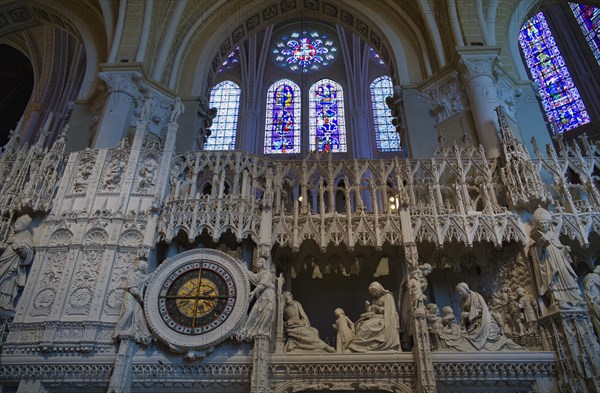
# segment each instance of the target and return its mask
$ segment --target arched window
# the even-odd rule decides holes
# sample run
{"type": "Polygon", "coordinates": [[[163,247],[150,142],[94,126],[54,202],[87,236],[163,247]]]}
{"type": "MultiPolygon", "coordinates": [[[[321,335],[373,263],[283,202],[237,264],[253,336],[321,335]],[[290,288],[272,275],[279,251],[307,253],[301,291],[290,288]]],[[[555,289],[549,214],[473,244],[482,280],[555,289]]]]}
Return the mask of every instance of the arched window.
{"type": "Polygon", "coordinates": [[[374,80],[370,85],[371,99],[376,139],[377,149],[382,152],[401,151],[400,138],[395,127],[392,123],[392,117],[391,112],[385,101],[386,97],[393,95],[393,84],[390,76],[382,76],[374,80]]]}
{"type": "Polygon", "coordinates": [[[231,81],[224,81],[219,83],[212,89],[210,99],[209,107],[216,107],[218,111],[211,128],[211,134],[207,139],[205,146],[205,150],[231,150],[235,149],[236,134],[237,128],[240,100],[241,90],[237,84],[231,81]]]}
{"type": "Polygon", "coordinates": [[[526,22],[519,33],[519,42],[532,77],[538,84],[543,107],[549,121],[556,126],[558,132],[562,133],[590,122],[590,118],[583,102],[566,66],[563,58],[545,19],[544,14],[540,12],[526,22]]]}
{"type": "Polygon", "coordinates": [[[309,118],[309,148],[312,152],[315,150],[333,152],[347,152],[344,112],[344,108],[343,91],[340,85],[334,81],[329,79],[323,79],[313,84],[310,89],[309,118]]]}
{"type": "Polygon", "coordinates": [[[600,65],[600,8],[582,4],[570,3],[569,4],[590,47],[599,65],[600,65]]]}
{"type": "Polygon", "coordinates": [[[300,121],[301,97],[300,90],[297,84],[287,79],[283,79],[276,82],[270,87],[267,94],[266,117],[264,151],[265,154],[275,154],[300,153],[300,121]]]}

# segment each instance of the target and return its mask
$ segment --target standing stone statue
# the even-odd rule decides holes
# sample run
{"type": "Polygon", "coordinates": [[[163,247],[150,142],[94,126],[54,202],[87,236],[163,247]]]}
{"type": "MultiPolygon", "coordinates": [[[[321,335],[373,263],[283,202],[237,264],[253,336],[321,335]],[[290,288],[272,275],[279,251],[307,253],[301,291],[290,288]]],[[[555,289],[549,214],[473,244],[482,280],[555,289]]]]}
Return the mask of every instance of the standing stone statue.
{"type": "Polygon", "coordinates": [[[336,317],[336,321],[332,326],[336,333],[336,352],[341,353],[346,351],[349,344],[354,337],[355,331],[354,324],[345,314],[344,310],[340,308],[335,308],[334,314],[336,317]]]}
{"type": "Polygon", "coordinates": [[[15,300],[20,290],[25,285],[27,277],[27,266],[32,262],[34,254],[33,241],[32,235],[28,228],[33,220],[27,215],[22,215],[15,221],[14,228],[14,233],[8,241],[6,249],[0,256],[0,308],[11,311],[14,310],[15,300]]]}
{"type": "Polygon", "coordinates": [[[589,311],[591,320],[598,339],[600,342],[600,265],[597,265],[591,273],[587,274],[584,280],[584,295],[589,311]]]}
{"type": "Polygon", "coordinates": [[[121,340],[127,339],[132,340],[139,344],[147,345],[152,341],[153,337],[149,330],[143,309],[143,292],[145,289],[145,280],[147,273],[147,262],[141,258],[134,262],[134,268],[128,269],[125,283],[124,294],[120,315],[114,332],[113,337],[121,340]]]}
{"type": "Polygon", "coordinates": [[[271,336],[271,327],[275,316],[276,298],[274,279],[273,275],[269,267],[268,261],[264,258],[257,258],[256,265],[258,271],[255,273],[248,271],[250,282],[256,287],[250,294],[250,301],[255,298],[256,300],[241,331],[236,334],[236,338],[240,341],[247,340],[252,340],[256,336],[271,336]]]}
{"type": "Polygon", "coordinates": [[[185,107],[180,98],[181,97],[175,97],[174,101],[171,104],[171,112],[170,116],[169,123],[176,123],[179,117],[184,113],[185,109],[185,107]]]}
{"type": "Polygon", "coordinates": [[[154,100],[151,94],[147,93],[143,98],[143,99],[140,116],[140,121],[149,122],[152,118],[153,112],[154,114],[154,109],[155,105],[154,100]]]}
{"type": "Polygon", "coordinates": [[[534,272],[539,296],[545,296],[549,301],[551,306],[565,307],[576,306],[583,301],[577,282],[577,277],[571,265],[572,261],[569,255],[569,247],[563,245],[551,228],[551,214],[543,208],[537,208],[532,216],[536,228],[531,235],[534,242],[530,248],[530,253],[533,263],[534,272]]]}

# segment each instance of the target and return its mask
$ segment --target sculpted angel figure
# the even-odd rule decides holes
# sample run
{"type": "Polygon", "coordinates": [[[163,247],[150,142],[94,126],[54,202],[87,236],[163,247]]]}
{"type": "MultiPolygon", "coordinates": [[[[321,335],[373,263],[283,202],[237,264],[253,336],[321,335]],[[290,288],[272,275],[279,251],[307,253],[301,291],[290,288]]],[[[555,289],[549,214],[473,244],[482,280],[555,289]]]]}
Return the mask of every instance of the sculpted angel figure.
{"type": "Polygon", "coordinates": [[[127,339],[132,340],[139,344],[148,345],[152,341],[153,337],[148,327],[143,308],[143,294],[145,288],[148,264],[144,259],[138,258],[134,263],[134,267],[127,270],[124,291],[124,297],[122,302],[120,315],[112,337],[122,340],[127,339]]]}
{"type": "Polygon", "coordinates": [[[236,338],[240,341],[253,339],[255,336],[260,335],[270,336],[271,332],[271,326],[275,316],[276,296],[274,278],[269,266],[268,261],[264,258],[258,258],[255,264],[257,269],[256,273],[249,271],[249,277],[250,281],[255,287],[250,294],[250,301],[255,298],[256,300],[242,329],[236,334],[236,338]]]}

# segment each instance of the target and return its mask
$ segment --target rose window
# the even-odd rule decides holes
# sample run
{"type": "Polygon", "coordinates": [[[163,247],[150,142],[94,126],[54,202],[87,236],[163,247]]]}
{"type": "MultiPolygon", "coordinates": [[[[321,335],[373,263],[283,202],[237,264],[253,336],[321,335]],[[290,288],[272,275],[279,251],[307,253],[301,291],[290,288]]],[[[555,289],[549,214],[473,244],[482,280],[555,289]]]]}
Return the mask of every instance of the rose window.
{"type": "Polygon", "coordinates": [[[271,57],[274,62],[282,68],[294,72],[303,72],[316,71],[324,68],[330,65],[337,57],[337,47],[334,40],[327,35],[314,31],[310,32],[306,31],[294,32],[282,36],[275,42],[275,46],[271,51],[271,57]]]}

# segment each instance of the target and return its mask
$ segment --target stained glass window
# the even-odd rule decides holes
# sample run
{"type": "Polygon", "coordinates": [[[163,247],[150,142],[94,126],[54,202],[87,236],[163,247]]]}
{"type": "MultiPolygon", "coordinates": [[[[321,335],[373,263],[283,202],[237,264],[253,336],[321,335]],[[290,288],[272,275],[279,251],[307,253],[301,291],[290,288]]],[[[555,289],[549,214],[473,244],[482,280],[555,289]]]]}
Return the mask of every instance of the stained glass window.
{"type": "Polygon", "coordinates": [[[271,49],[271,57],[274,62],[282,68],[294,72],[302,72],[315,71],[327,67],[336,59],[338,50],[334,39],[326,34],[315,31],[299,31],[281,36],[275,43],[275,47],[271,49]]]}
{"type": "Polygon", "coordinates": [[[595,57],[598,63],[600,64],[600,8],[582,4],[570,3],[570,6],[595,57]]]}
{"type": "Polygon", "coordinates": [[[590,122],[590,118],[578,91],[574,84],[572,79],[545,19],[543,13],[538,13],[524,24],[519,35],[519,42],[532,77],[538,83],[543,107],[549,121],[556,126],[558,132],[564,132],[590,122]]]}
{"type": "Polygon", "coordinates": [[[276,81],[269,89],[267,96],[264,154],[275,154],[300,153],[300,120],[301,98],[299,86],[287,79],[276,81]]]}
{"type": "Polygon", "coordinates": [[[374,80],[370,85],[371,97],[377,149],[384,152],[397,151],[401,151],[400,139],[395,127],[392,123],[392,114],[385,101],[386,97],[393,96],[393,84],[390,76],[383,76],[374,80]]]}
{"type": "Polygon", "coordinates": [[[344,113],[344,108],[343,91],[340,85],[334,81],[329,79],[322,79],[314,84],[310,89],[309,119],[310,123],[309,127],[310,131],[309,136],[309,148],[312,152],[318,148],[319,151],[336,152],[346,152],[346,137],[344,113]]]}
{"type": "Polygon", "coordinates": [[[226,70],[230,69],[239,63],[239,47],[236,47],[228,56],[222,63],[220,68],[218,69],[218,73],[222,73],[226,70]]]}
{"type": "Polygon", "coordinates": [[[384,65],[385,63],[381,57],[373,48],[368,48],[370,49],[371,57],[374,61],[381,65],[384,65]]]}
{"type": "Polygon", "coordinates": [[[231,81],[223,81],[218,84],[212,89],[209,104],[211,108],[216,107],[218,111],[211,128],[211,134],[207,139],[205,146],[205,150],[231,150],[235,149],[235,144],[238,118],[241,90],[239,86],[231,81]]]}

